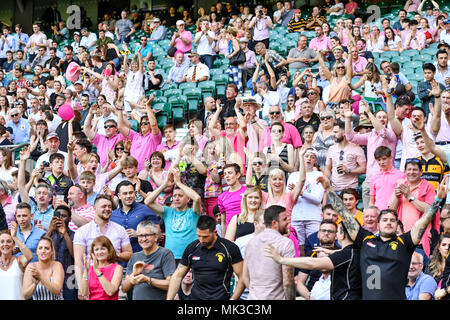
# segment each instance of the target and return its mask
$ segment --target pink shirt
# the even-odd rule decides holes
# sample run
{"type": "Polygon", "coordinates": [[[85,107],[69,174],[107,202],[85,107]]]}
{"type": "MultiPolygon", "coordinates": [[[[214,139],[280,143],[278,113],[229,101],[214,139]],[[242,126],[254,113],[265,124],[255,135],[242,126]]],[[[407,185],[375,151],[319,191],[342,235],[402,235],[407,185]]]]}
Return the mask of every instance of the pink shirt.
{"type": "Polygon", "coordinates": [[[348,141],[352,142],[359,145],[367,145],[367,160],[366,181],[370,182],[373,175],[377,174],[380,169],[374,155],[375,150],[380,146],[385,146],[391,149],[393,157],[393,164],[394,161],[397,143],[398,139],[394,132],[391,128],[384,128],[378,132],[374,128],[371,132],[363,134],[356,133],[352,130],[350,134],[346,134],[348,141]]]}
{"type": "Polygon", "coordinates": [[[135,158],[138,162],[138,171],[144,170],[145,166],[145,158],[149,159],[151,154],[156,150],[157,146],[161,143],[162,139],[162,135],[160,129],[157,135],[155,135],[151,132],[145,136],[130,129],[130,132],[127,138],[131,140],[132,144],[131,143],[130,155],[135,158]]]}
{"type": "Polygon", "coordinates": [[[8,196],[8,197],[4,204],[3,205],[3,209],[5,213],[8,226],[8,229],[12,228],[11,227],[11,222],[14,221],[15,221],[15,215],[17,203],[12,197],[8,196]]]}
{"type": "Polygon", "coordinates": [[[329,37],[323,36],[322,35],[322,39],[319,40],[317,37],[312,39],[310,43],[309,48],[314,50],[315,49],[317,48],[319,51],[326,50],[328,51],[332,49],[331,41],[329,37]]]}
{"type": "MultiPolygon", "coordinates": [[[[363,58],[365,57],[358,56],[358,60],[352,62],[353,70],[354,73],[362,73],[365,69],[368,63],[367,59],[363,58]]],[[[347,59],[346,64],[347,67],[349,62],[349,61],[347,59]]]]}
{"type": "Polygon", "coordinates": [[[339,191],[347,188],[351,188],[358,189],[358,175],[354,174],[347,174],[349,173],[340,174],[337,172],[337,168],[338,164],[343,164],[349,169],[356,169],[359,162],[366,162],[366,158],[363,149],[358,145],[350,142],[344,149],[343,156],[339,144],[335,144],[328,149],[327,160],[327,165],[330,161],[332,166],[331,175],[331,180],[332,186],[335,190],[339,191]]]}
{"type": "Polygon", "coordinates": [[[382,171],[378,171],[378,173],[372,177],[372,179],[370,182],[370,195],[375,197],[375,205],[381,210],[387,209],[390,198],[394,192],[394,190],[397,186],[398,180],[405,178],[405,173],[392,166],[391,170],[386,172],[382,171]]]}
{"type": "MultiPolygon", "coordinates": [[[[184,53],[191,51],[192,47],[192,34],[190,31],[186,31],[186,30],[182,32],[181,35],[184,39],[190,40],[190,44],[186,44],[179,38],[176,39],[174,45],[178,50],[183,52],[184,53]]],[[[172,39],[176,36],[174,35],[173,34],[172,39]]]]}
{"type": "MultiPolygon", "coordinates": [[[[242,136],[238,130],[231,139],[229,138],[228,138],[235,152],[238,153],[242,161],[245,170],[246,158],[244,148],[246,146],[244,138],[242,136]]],[[[222,136],[226,137],[226,131],[224,130],[220,132],[222,136]]]]}
{"type": "MultiPolygon", "coordinates": [[[[247,134],[248,138],[247,145],[247,149],[251,152],[258,152],[259,150],[259,146],[260,140],[258,137],[257,133],[254,128],[252,124],[247,124],[247,134]]],[[[255,120],[257,121],[258,125],[264,129],[266,129],[268,126],[266,121],[256,117],[255,120]]]]}
{"type": "Polygon", "coordinates": [[[450,141],[450,126],[447,120],[443,111],[442,110],[440,130],[437,135],[433,134],[432,130],[431,129],[431,117],[429,117],[427,125],[427,132],[429,135],[430,133],[432,138],[434,138],[435,142],[445,142],[450,141]]]}
{"type": "Polygon", "coordinates": [[[246,186],[242,186],[239,190],[232,192],[228,190],[219,195],[218,200],[218,208],[221,213],[225,213],[226,221],[226,225],[227,227],[232,217],[237,214],[241,214],[241,203],[242,197],[247,188],[246,186]]]}
{"type": "MultiPolygon", "coordinates": [[[[105,291],[96,274],[93,269],[92,265],[89,270],[89,294],[90,292],[89,299],[92,300],[118,300],[119,289],[113,296],[109,296],[105,291]]],[[[100,267],[99,269],[103,274],[106,279],[111,282],[116,268],[119,264],[114,263],[106,267],[100,267]]]]}
{"type": "MultiPolygon", "coordinates": [[[[402,195],[397,209],[398,219],[402,221],[404,227],[404,231],[406,232],[410,231],[416,222],[422,217],[423,213],[416,209],[416,207],[407,199],[402,195]]],[[[419,185],[412,189],[411,192],[412,196],[421,201],[431,204],[433,204],[436,193],[432,185],[424,179],[422,179],[419,185]]],[[[439,233],[440,231],[440,213],[438,212],[431,223],[427,227],[420,243],[421,243],[426,254],[430,257],[430,231],[432,227],[439,233]]],[[[394,200],[395,194],[391,195],[390,203],[394,200]]],[[[405,185],[408,185],[407,181],[401,180],[405,185]]]]}
{"type": "MultiPolygon", "coordinates": [[[[291,124],[286,123],[282,121],[281,122],[284,128],[284,135],[281,141],[284,143],[291,144],[293,145],[294,149],[296,149],[302,146],[302,141],[299,133],[297,128],[291,124]]],[[[270,132],[271,126],[266,128],[264,133],[262,133],[260,137],[259,152],[263,152],[263,150],[266,146],[270,146],[272,144],[270,132]]]]}
{"type": "Polygon", "coordinates": [[[116,145],[118,141],[125,140],[125,138],[122,134],[118,134],[108,138],[105,136],[98,133],[97,132],[92,142],[97,148],[97,154],[99,154],[101,167],[105,166],[108,160],[108,150],[114,150],[115,145],[116,145]]]}
{"type": "MultiPolygon", "coordinates": [[[[84,206],[76,209],[72,209],[74,213],[75,213],[81,216],[82,218],[87,219],[91,221],[94,220],[95,216],[95,211],[94,207],[90,204],[87,204],[84,206]]],[[[79,229],[80,228],[71,221],[69,223],[69,229],[75,232],[75,231],[79,229]]]]}
{"type": "Polygon", "coordinates": [[[413,49],[424,48],[425,46],[426,37],[424,33],[420,30],[417,30],[415,38],[417,38],[418,41],[417,42],[413,39],[409,44],[409,46],[406,46],[408,43],[411,37],[411,32],[408,33],[404,42],[402,42],[405,49],[413,49]]]}

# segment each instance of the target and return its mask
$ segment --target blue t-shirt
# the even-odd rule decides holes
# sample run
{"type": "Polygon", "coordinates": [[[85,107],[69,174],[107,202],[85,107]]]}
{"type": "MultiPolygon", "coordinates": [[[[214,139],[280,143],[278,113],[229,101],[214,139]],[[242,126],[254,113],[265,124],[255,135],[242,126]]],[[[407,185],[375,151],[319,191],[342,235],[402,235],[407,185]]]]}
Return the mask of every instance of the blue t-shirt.
{"type": "Polygon", "coordinates": [[[181,259],[186,246],[197,239],[196,227],[199,216],[191,207],[185,211],[178,211],[174,208],[164,206],[164,212],[162,217],[165,224],[166,238],[165,247],[172,251],[175,259],[181,259]]]}
{"type": "MultiPolygon", "coordinates": [[[[144,59],[148,54],[153,52],[153,47],[149,44],[148,44],[143,48],[141,50],[141,54],[144,59]]],[[[137,49],[138,51],[141,46],[140,46],[137,49]]]]}
{"type": "Polygon", "coordinates": [[[412,287],[411,287],[407,285],[405,288],[405,293],[408,301],[409,300],[419,300],[419,295],[422,293],[428,293],[432,295],[433,296],[437,286],[436,282],[432,276],[425,274],[422,272],[416,280],[416,281],[412,287]]]}
{"type": "MultiPolygon", "coordinates": [[[[36,256],[36,251],[38,243],[42,236],[46,235],[46,231],[43,230],[39,228],[33,227],[31,232],[28,236],[26,240],[24,236],[20,230],[20,228],[18,228],[17,233],[17,238],[25,244],[31,251],[33,255],[33,259],[29,262],[34,262],[38,261],[37,254],[36,256]]],[[[20,252],[14,256],[17,257],[23,254],[20,252]]]]}

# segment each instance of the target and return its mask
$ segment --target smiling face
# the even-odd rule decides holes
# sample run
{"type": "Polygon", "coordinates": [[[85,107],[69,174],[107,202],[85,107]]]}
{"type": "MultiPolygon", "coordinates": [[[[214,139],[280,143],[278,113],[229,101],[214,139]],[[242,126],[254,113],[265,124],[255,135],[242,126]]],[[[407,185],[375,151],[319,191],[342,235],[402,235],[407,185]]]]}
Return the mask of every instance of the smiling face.
{"type": "Polygon", "coordinates": [[[261,205],[261,201],[262,201],[261,197],[258,191],[254,191],[256,192],[249,193],[246,197],[247,208],[252,211],[255,211],[259,209],[261,205]]]}
{"type": "Polygon", "coordinates": [[[135,190],[133,186],[132,185],[128,185],[126,186],[122,186],[120,189],[118,193],[118,197],[122,202],[123,205],[130,207],[132,206],[135,200],[135,190]]]}
{"type": "Polygon", "coordinates": [[[13,250],[15,246],[15,243],[13,239],[10,235],[6,233],[2,233],[1,235],[0,233],[0,251],[2,256],[8,256],[12,255],[13,250]]]}
{"type": "Polygon", "coordinates": [[[285,180],[283,176],[284,175],[272,174],[274,175],[271,174],[268,181],[270,185],[273,192],[276,193],[282,193],[284,189],[285,184],[285,180]]]}
{"type": "Polygon", "coordinates": [[[38,242],[38,245],[36,249],[36,254],[39,260],[42,261],[48,261],[53,259],[54,251],[52,243],[46,239],[43,239],[38,242]]]}

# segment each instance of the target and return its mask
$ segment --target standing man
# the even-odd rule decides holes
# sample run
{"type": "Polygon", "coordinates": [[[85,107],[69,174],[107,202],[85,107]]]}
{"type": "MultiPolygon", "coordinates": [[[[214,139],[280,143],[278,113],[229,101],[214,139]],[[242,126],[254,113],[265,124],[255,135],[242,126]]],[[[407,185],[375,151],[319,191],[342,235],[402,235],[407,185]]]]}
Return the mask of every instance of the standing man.
{"type": "Polygon", "coordinates": [[[168,174],[163,184],[146,197],[145,203],[150,209],[161,217],[165,224],[166,238],[165,247],[169,249],[173,252],[175,259],[179,261],[182,257],[187,244],[195,240],[195,226],[202,213],[201,200],[200,195],[192,189],[181,182],[181,175],[178,170],[172,169],[168,174]],[[166,206],[162,206],[155,201],[158,197],[169,185],[171,181],[175,182],[173,193],[173,201],[171,207],[166,206]],[[193,203],[192,208],[187,207],[191,199],[193,203]]]}
{"type": "Polygon", "coordinates": [[[370,206],[364,210],[363,217],[363,228],[369,231],[374,234],[378,234],[378,219],[380,212],[379,208],[375,206],[370,206]]]}
{"type": "Polygon", "coordinates": [[[216,223],[213,217],[206,215],[202,215],[198,220],[196,231],[198,239],[190,243],[184,251],[183,256],[175,272],[171,278],[167,295],[167,300],[173,300],[180,286],[182,280],[192,267],[193,284],[190,296],[190,300],[226,300],[230,299],[230,283],[233,272],[241,279],[242,274],[243,260],[237,245],[230,241],[217,235],[216,227],[216,223]]]}
{"type": "Polygon", "coordinates": [[[292,18],[293,18],[295,10],[292,8],[291,1],[285,1],[284,4],[283,9],[282,7],[281,12],[282,26],[287,27],[292,18]]]}
{"type": "Polygon", "coordinates": [[[422,108],[428,116],[429,112],[430,114],[429,106],[431,103],[434,107],[435,100],[432,89],[433,89],[433,86],[439,86],[441,91],[445,90],[445,85],[435,80],[436,71],[436,67],[431,63],[425,63],[422,67],[424,74],[424,80],[426,81],[419,82],[417,88],[417,92],[418,96],[422,103],[422,108]]]}
{"type": "Polygon", "coordinates": [[[215,36],[214,32],[210,30],[209,21],[206,19],[201,18],[199,21],[200,25],[199,24],[200,30],[195,35],[194,39],[194,43],[198,45],[197,52],[200,56],[200,61],[204,64],[210,69],[213,67],[213,54],[212,45],[215,40],[215,36]]]}
{"type": "Polygon", "coordinates": [[[130,239],[130,241],[134,254],[142,249],[139,245],[137,235],[136,237],[137,227],[140,222],[147,220],[152,222],[158,225],[159,220],[155,213],[153,213],[145,204],[136,202],[135,191],[135,186],[128,180],[124,180],[117,185],[116,190],[116,194],[119,199],[119,206],[112,212],[111,221],[115,222],[124,227],[130,239]]]}
{"type": "Polygon", "coordinates": [[[127,13],[124,9],[121,13],[121,19],[116,21],[115,28],[115,33],[117,38],[116,43],[116,45],[125,43],[127,46],[130,41],[130,37],[135,31],[134,24],[130,21],[132,20],[127,19],[127,13]]]}
{"type": "Polygon", "coordinates": [[[379,226],[380,234],[376,236],[361,227],[349,212],[344,204],[333,190],[328,180],[324,177],[319,177],[318,180],[328,192],[329,199],[340,215],[352,241],[354,241],[356,248],[360,248],[360,262],[362,281],[362,300],[406,300],[405,289],[411,258],[416,247],[420,242],[428,225],[433,219],[436,214],[440,204],[446,195],[446,183],[440,184],[436,200],[430,206],[409,232],[397,236],[398,218],[396,212],[389,209],[381,211],[379,218],[379,226]]]}
{"type": "Polygon", "coordinates": [[[434,79],[441,84],[444,85],[446,89],[450,89],[450,66],[448,63],[448,55],[449,55],[447,51],[443,49],[440,49],[436,54],[437,60],[434,64],[436,68],[436,73],[434,79]]]}
{"type": "Polygon", "coordinates": [[[69,189],[68,196],[68,204],[71,209],[71,214],[70,221],[68,225],[69,229],[74,232],[84,225],[95,219],[95,208],[91,204],[87,203],[87,197],[88,197],[86,189],[77,184],[73,186],[69,189]]]}
{"type": "Polygon", "coordinates": [[[142,250],[134,253],[128,263],[127,267],[125,280],[122,284],[122,290],[126,293],[132,290],[132,300],[165,300],[171,277],[176,268],[175,261],[173,254],[169,249],[158,246],[158,239],[159,229],[157,225],[147,220],[143,220],[137,225],[136,234],[137,240],[142,250]]]}
{"type": "Polygon", "coordinates": [[[264,218],[265,230],[254,237],[247,245],[242,279],[249,289],[249,293],[248,300],[295,300],[294,268],[290,266],[280,266],[264,256],[264,245],[270,244],[281,252],[282,257],[291,258],[295,257],[295,250],[292,242],[289,238],[282,236],[288,232],[288,219],[285,208],[280,206],[275,205],[265,209],[264,218]]]}

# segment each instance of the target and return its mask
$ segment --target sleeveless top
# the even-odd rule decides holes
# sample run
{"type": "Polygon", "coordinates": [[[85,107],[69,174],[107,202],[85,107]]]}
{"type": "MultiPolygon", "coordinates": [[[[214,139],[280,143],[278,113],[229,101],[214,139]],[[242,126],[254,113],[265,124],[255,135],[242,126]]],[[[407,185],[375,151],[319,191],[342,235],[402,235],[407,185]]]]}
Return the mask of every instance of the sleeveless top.
{"type": "MultiPolygon", "coordinates": [[[[33,300],[64,300],[63,298],[62,289],[58,295],[56,295],[51,292],[40,282],[37,285],[35,290],[32,296],[33,300]]],[[[52,278],[53,272],[53,265],[51,269],[50,282],[53,282],[53,276],[52,278]]]]}
{"type": "Polygon", "coordinates": [[[332,134],[325,139],[323,138],[322,131],[320,131],[315,140],[313,144],[313,147],[317,150],[318,154],[318,160],[317,162],[320,167],[325,167],[328,149],[333,145],[335,144],[335,142],[333,134],[332,134]]]}
{"type": "Polygon", "coordinates": [[[116,99],[116,92],[107,81],[106,78],[102,81],[101,88],[102,86],[102,89],[100,93],[101,94],[105,95],[107,102],[113,106],[114,106],[114,102],[116,99]]]}
{"type": "Polygon", "coordinates": [[[6,271],[0,268],[0,300],[24,300],[22,289],[23,281],[23,272],[19,266],[18,261],[15,257],[11,267],[6,271]]]}
{"type": "MultiPolygon", "coordinates": [[[[118,300],[119,289],[112,297],[108,295],[103,288],[94,270],[93,271],[93,266],[90,266],[89,273],[89,289],[90,295],[89,300],[118,300]]],[[[106,267],[100,267],[99,269],[103,274],[106,279],[111,282],[112,278],[113,278],[114,272],[118,264],[114,263],[106,267]]]]}
{"type": "MultiPolygon", "coordinates": [[[[282,150],[278,155],[282,161],[283,160],[285,163],[289,163],[288,158],[288,150],[287,145],[286,143],[282,150]]],[[[269,165],[269,168],[279,168],[284,171],[279,163],[272,161],[271,161],[269,165]]],[[[268,146],[267,153],[271,153],[271,146],[268,146]]]]}
{"type": "Polygon", "coordinates": [[[345,77],[343,77],[341,81],[337,83],[337,78],[334,77],[330,83],[329,102],[337,103],[342,100],[351,98],[350,97],[351,91],[349,86],[345,77]]]}
{"type": "Polygon", "coordinates": [[[253,233],[255,232],[254,223],[252,222],[239,223],[239,215],[237,215],[236,218],[236,230],[235,237],[236,239],[243,236],[253,233]]]}

